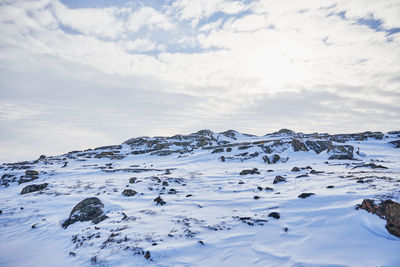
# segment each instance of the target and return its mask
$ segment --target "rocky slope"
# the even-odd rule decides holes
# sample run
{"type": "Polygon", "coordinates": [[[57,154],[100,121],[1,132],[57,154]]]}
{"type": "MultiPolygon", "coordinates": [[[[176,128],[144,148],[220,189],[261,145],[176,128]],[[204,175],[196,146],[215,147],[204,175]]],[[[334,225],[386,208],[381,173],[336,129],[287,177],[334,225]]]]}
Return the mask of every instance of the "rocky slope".
{"type": "Polygon", "coordinates": [[[325,265],[344,266],[399,266],[400,232],[399,206],[400,193],[400,131],[329,135],[319,133],[305,134],[283,129],[275,133],[259,136],[244,134],[231,130],[220,133],[204,130],[192,134],[167,137],[143,137],[128,139],[124,144],[71,152],[58,156],[41,156],[38,160],[14,163],[5,163],[0,166],[0,266],[36,266],[73,265],[128,266],[137,265],[176,266],[256,265],[263,266],[315,266],[325,265]]]}

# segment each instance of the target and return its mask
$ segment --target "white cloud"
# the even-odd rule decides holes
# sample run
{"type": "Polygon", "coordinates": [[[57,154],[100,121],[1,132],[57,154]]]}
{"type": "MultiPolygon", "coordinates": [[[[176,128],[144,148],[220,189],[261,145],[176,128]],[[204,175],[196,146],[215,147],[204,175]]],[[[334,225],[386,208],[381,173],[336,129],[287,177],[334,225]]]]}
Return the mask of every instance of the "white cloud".
{"type": "MultiPolygon", "coordinates": [[[[57,103],[60,107],[73,106],[81,117],[65,107],[54,112],[70,124],[62,124],[58,127],[75,127],[85,132],[107,136],[116,142],[135,135],[148,134],[171,134],[203,128],[218,128],[247,127],[256,133],[266,133],[266,127],[281,128],[295,125],[296,129],[315,131],[319,129],[340,131],[340,126],[349,131],[367,117],[373,118],[368,125],[372,129],[394,125],[399,122],[400,112],[396,106],[400,99],[400,62],[400,34],[388,35],[357,23],[358,18],[372,16],[383,21],[386,29],[397,25],[388,1],[382,4],[336,1],[262,1],[246,4],[240,1],[175,1],[171,7],[125,6],[101,8],[71,8],[56,1],[11,1],[0,6],[0,82],[1,96],[7,108],[0,111],[0,119],[23,136],[23,127],[18,126],[21,114],[28,112],[33,119],[29,127],[43,127],[38,121],[47,120],[57,123],[49,114],[38,108],[16,109],[30,102],[42,103],[44,110],[53,110],[49,103],[57,103]],[[333,14],[346,10],[346,19],[333,14]],[[309,117],[312,121],[302,128],[301,124],[309,117]],[[129,127],[130,133],[124,136],[124,127],[129,127]],[[65,26],[81,33],[70,32],[65,26]],[[89,99],[90,105],[81,104],[89,99]]],[[[78,135],[81,131],[71,131],[71,136],[78,135]]],[[[12,134],[8,133],[2,138],[11,138],[12,134]]],[[[80,134],[86,138],[91,134],[80,134]]]]}
{"type": "Polygon", "coordinates": [[[123,30],[123,22],[116,17],[118,10],[115,8],[85,8],[71,9],[58,2],[53,2],[52,7],[55,15],[62,25],[69,27],[86,35],[96,36],[101,37],[115,38],[121,34],[123,30]]]}
{"type": "Polygon", "coordinates": [[[127,27],[129,30],[135,32],[139,30],[143,27],[146,27],[150,29],[157,29],[170,30],[174,28],[173,24],[167,16],[161,13],[150,7],[143,7],[138,10],[132,14],[130,16],[128,20],[127,27]]]}

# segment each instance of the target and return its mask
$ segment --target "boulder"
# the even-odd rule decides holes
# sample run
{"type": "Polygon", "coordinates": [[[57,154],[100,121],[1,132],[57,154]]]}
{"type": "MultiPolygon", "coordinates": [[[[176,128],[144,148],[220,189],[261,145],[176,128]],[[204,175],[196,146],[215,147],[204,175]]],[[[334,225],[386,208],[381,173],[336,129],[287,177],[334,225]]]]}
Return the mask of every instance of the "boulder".
{"type": "Polygon", "coordinates": [[[240,175],[255,174],[260,174],[259,170],[256,168],[252,168],[254,169],[249,170],[251,169],[242,170],[240,173],[240,175]]]}
{"type": "Polygon", "coordinates": [[[303,198],[304,199],[316,194],[312,193],[303,193],[299,195],[298,198],[303,198]]]}
{"type": "Polygon", "coordinates": [[[136,195],[138,193],[134,190],[130,189],[126,189],[121,193],[124,195],[128,197],[136,195]]]}
{"type": "Polygon", "coordinates": [[[353,154],[354,150],[354,147],[350,145],[334,145],[327,151],[332,155],[328,158],[331,160],[333,159],[344,160],[350,160],[354,158],[353,154]]]}
{"type": "Polygon", "coordinates": [[[269,213],[268,217],[271,217],[276,219],[280,219],[280,213],[276,212],[273,212],[269,213]]]}
{"type": "Polygon", "coordinates": [[[328,140],[329,141],[321,140],[317,141],[307,140],[305,143],[310,150],[312,150],[318,154],[319,154],[323,151],[330,149],[332,146],[332,141],[328,140]]]}
{"type": "Polygon", "coordinates": [[[48,184],[49,183],[44,183],[42,184],[35,184],[26,186],[22,189],[21,194],[21,195],[42,190],[46,188],[47,188],[48,184]]]}
{"type": "Polygon", "coordinates": [[[218,148],[214,150],[210,153],[212,154],[225,152],[224,151],[224,149],[222,148],[218,148]]]}
{"type": "Polygon", "coordinates": [[[70,225],[76,222],[92,221],[96,222],[100,219],[95,219],[102,216],[103,212],[102,207],[103,209],[104,205],[99,199],[95,197],[90,197],[92,198],[87,198],[78,203],[72,210],[69,217],[62,225],[63,228],[67,228],[70,225]]]}
{"type": "Polygon", "coordinates": [[[400,148],[400,140],[396,140],[394,141],[388,142],[396,148],[400,148]]]}
{"type": "Polygon", "coordinates": [[[294,151],[296,152],[301,151],[309,151],[309,150],[305,144],[297,139],[293,139],[291,143],[292,146],[294,151]]]}
{"type": "Polygon", "coordinates": [[[264,156],[263,159],[265,163],[270,164],[274,164],[280,161],[281,159],[281,157],[277,154],[275,154],[271,156],[264,156]]]}
{"type": "Polygon", "coordinates": [[[400,237],[400,203],[389,200],[382,201],[379,205],[375,204],[373,200],[368,199],[364,199],[361,205],[357,207],[365,210],[369,212],[377,215],[381,218],[387,221],[386,227],[389,233],[398,237],[400,237]]]}
{"type": "Polygon", "coordinates": [[[273,182],[273,184],[276,184],[282,182],[286,182],[286,178],[285,178],[281,176],[276,176],[273,182]]]}
{"type": "Polygon", "coordinates": [[[293,172],[297,172],[301,171],[299,167],[294,167],[290,170],[293,172]]]}

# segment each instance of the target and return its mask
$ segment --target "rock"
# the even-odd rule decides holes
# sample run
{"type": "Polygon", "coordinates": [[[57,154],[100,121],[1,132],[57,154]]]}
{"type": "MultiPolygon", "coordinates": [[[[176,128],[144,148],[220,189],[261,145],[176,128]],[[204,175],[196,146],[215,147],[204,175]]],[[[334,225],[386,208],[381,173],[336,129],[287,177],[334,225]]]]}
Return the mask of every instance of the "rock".
{"type": "Polygon", "coordinates": [[[354,153],[354,147],[349,145],[333,145],[328,151],[331,155],[329,158],[329,160],[335,159],[344,160],[350,160],[354,158],[353,151],[354,153]]]}
{"type": "Polygon", "coordinates": [[[330,185],[325,188],[331,189],[335,187],[332,185],[330,185]]]}
{"type": "Polygon", "coordinates": [[[303,175],[299,175],[294,178],[297,178],[309,177],[309,175],[307,174],[301,174],[303,175]]]}
{"type": "Polygon", "coordinates": [[[396,148],[400,148],[400,140],[396,140],[394,141],[388,142],[396,148]]]}
{"type": "Polygon", "coordinates": [[[138,180],[137,179],[136,177],[133,177],[129,179],[129,183],[133,184],[134,183],[138,180]]]}
{"type": "Polygon", "coordinates": [[[95,197],[90,197],[92,198],[87,198],[78,203],[72,210],[69,217],[62,225],[63,228],[67,228],[70,225],[74,223],[79,221],[81,222],[93,220],[98,217],[102,216],[103,212],[102,207],[103,209],[104,205],[99,199],[95,197]]]}
{"type": "Polygon", "coordinates": [[[126,189],[121,193],[124,195],[128,197],[136,195],[138,193],[134,190],[130,189],[126,189]]]}
{"type": "Polygon", "coordinates": [[[324,173],[324,171],[320,171],[312,170],[311,169],[310,174],[319,174],[324,173]]]}
{"type": "Polygon", "coordinates": [[[280,219],[280,213],[276,212],[272,212],[267,216],[270,217],[277,219],[280,219]]]}
{"type": "Polygon", "coordinates": [[[291,143],[292,146],[294,151],[296,152],[301,151],[309,151],[309,150],[306,145],[297,139],[293,139],[291,143]]]}
{"type": "Polygon", "coordinates": [[[169,183],[167,181],[163,181],[162,184],[164,186],[169,186],[169,183]]]}
{"type": "Polygon", "coordinates": [[[257,188],[260,192],[261,191],[264,189],[260,186],[257,186],[257,188]]]}
{"type": "Polygon", "coordinates": [[[364,199],[361,205],[357,207],[365,210],[369,212],[377,215],[381,218],[387,221],[386,227],[389,232],[393,235],[400,237],[400,203],[395,202],[391,200],[387,200],[383,201],[380,205],[375,204],[373,200],[368,199],[364,199]]]}
{"type": "Polygon", "coordinates": [[[26,170],[25,172],[25,176],[38,176],[39,174],[39,172],[35,170],[26,170]]]}
{"type": "Polygon", "coordinates": [[[273,184],[276,184],[282,182],[286,182],[286,178],[285,178],[281,176],[276,176],[273,182],[273,184]]]}
{"type": "Polygon", "coordinates": [[[232,150],[231,146],[230,148],[229,146],[227,149],[226,147],[226,152],[231,152],[232,150]]]}
{"type": "Polygon", "coordinates": [[[114,153],[110,151],[105,151],[103,152],[102,152],[98,154],[95,155],[95,158],[112,158],[114,155],[114,153]]]}
{"type": "Polygon", "coordinates": [[[374,163],[369,163],[367,164],[363,164],[353,167],[352,169],[360,168],[365,167],[373,169],[387,169],[389,168],[381,165],[378,165],[374,163]]]}
{"type": "Polygon", "coordinates": [[[257,200],[260,198],[260,197],[256,195],[255,197],[254,195],[254,199],[257,200]]]}
{"type": "Polygon", "coordinates": [[[277,154],[275,154],[271,156],[264,156],[263,159],[265,163],[270,164],[274,164],[280,161],[281,159],[281,157],[277,154]]]}
{"type": "Polygon", "coordinates": [[[269,187],[265,187],[265,189],[263,190],[269,191],[273,191],[273,188],[269,187]]]}
{"type": "Polygon", "coordinates": [[[310,150],[312,150],[318,154],[319,154],[323,151],[330,149],[332,146],[332,141],[315,141],[307,140],[305,143],[310,150]]]}
{"type": "Polygon", "coordinates": [[[145,259],[148,260],[151,258],[151,255],[149,251],[145,251],[147,252],[144,254],[145,259]]]}
{"type": "Polygon", "coordinates": [[[244,150],[248,149],[252,147],[251,145],[246,145],[238,147],[238,150],[244,150]]]}
{"type": "Polygon", "coordinates": [[[291,171],[293,172],[297,172],[301,171],[300,168],[296,167],[293,167],[291,171]]]}
{"type": "Polygon", "coordinates": [[[21,194],[21,195],[42,190],[46,188],[47,188],[48,184],[49,183],[44,183],[42,184],[35,184],[26,186],[22,189],[21,194]]]}
{"type": "Polygon", "coordinates": [[[154,202],[158,203],[156,204],[159,205],[165,205],[166,203],[159,195],[158,197],[154,199],[154,202]]]}
{"type": "Polygon", "coordinates": [[[295,132],[289,129],[282,129],[280,130],[276,133],[283,134],[291,135],[295,134],[295,132]]]}
{"type": "Polygon", "coordinates": [[[109,218],[108,216],[104,215],[97,217],[92,220],[93,223],[96,224],[97,224],[103,221],[108,218],[109,218]]]}
{"type": "Polygon", "coordinates": [[[260,174],[260,171],[259,173],[258,168],[254,168],[250,170],[249,169],[243,170],[240,172],[240,175],[255,174],[260,174]]]}
{"type": "Polygon", "coordinates": [[[224,152],[224,149],[223,148],[218,148],[214,150],[210,153],[214,154],[216,153],[220,153],[224,152]]]}
{"type": "Polygon", "coordinates": [[[298,198],[303,198],[304,199],[316,194],[312,193],[303,193],[299,195],[298,198]]]}
{"type": "Polygon", "coordinates": [[[225,162],[225,158],[226,157],[222,156],[219,158],[221,161],[221,162],[225,162]]]}

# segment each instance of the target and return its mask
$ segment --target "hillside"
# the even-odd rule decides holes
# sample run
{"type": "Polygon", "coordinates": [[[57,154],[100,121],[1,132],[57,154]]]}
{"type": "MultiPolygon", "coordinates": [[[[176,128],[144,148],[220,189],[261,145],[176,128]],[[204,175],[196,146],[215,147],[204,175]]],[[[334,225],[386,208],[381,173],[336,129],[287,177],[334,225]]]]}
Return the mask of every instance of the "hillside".
{"type": "Polygon", "coordinates": [[[168,137],[140,137],[130,139],[121,144],[80,151],[74,151],[58,156],[41,156],[38,160],[0,164],[0,266],[140,266],[144,265],[165,266],[400,266],[400,153],[400,131],[332,135],[319,133],[305,134],[283,129],[274,133],[256,136],[231,130],[219,133],[204,129],[194,134],[168,137]]]}

